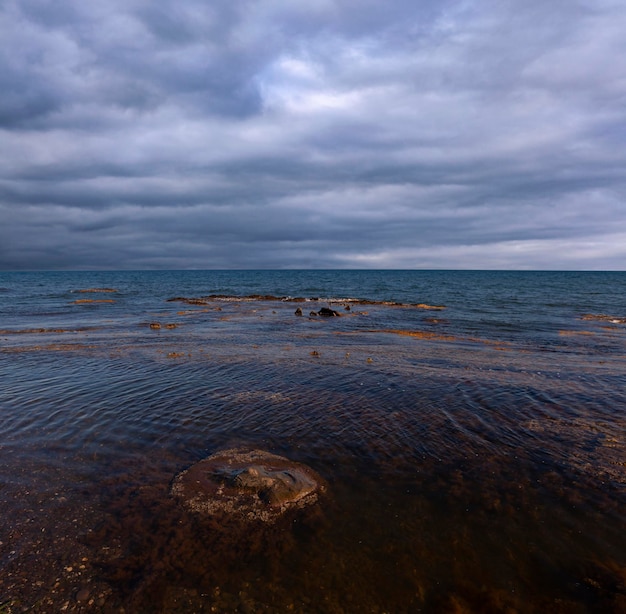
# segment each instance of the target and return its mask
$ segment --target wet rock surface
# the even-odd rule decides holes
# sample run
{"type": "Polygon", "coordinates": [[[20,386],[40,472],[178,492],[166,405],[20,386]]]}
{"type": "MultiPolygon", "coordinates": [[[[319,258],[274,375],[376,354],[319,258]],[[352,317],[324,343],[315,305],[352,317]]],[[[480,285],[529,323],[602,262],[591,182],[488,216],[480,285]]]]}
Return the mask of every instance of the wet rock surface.
{"type": "Polygon", "coordinates": [[[217,453],[197,463],[176,477],[172,486],[172,493],[190,510],[208,515],[225,514],[246,521],[260,520],[264,522],[273,522],[288,510],[303,508],[316,502],[320,493],[324,492],[325,488],[321,477],[308,467],[262,450],[228,449],[217,453]]]}

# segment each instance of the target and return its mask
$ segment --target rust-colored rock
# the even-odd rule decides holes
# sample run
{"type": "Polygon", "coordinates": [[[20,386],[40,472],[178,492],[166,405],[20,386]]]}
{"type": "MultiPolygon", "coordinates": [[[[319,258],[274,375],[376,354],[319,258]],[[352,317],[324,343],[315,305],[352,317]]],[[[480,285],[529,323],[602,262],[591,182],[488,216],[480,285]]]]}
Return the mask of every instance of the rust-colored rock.
{"type": "Polygon", "coordinates": [[[316,502],[325,488],[323,481],[313,470],[304,465],[261,450],[229,449],[217,453],[197,463],[177,476],[173,482],[172,493],[191,511],[209,515],[225,514],[247,522],[252,521],[274,522],[288,510],[303,508],[316,502]]]}
{"type": "Polygon", "coordinates": [[[74,304],[81,304],[102,303],[113,303],[116,301],[112,299],[78,299],[73,301],[74,304]]]}

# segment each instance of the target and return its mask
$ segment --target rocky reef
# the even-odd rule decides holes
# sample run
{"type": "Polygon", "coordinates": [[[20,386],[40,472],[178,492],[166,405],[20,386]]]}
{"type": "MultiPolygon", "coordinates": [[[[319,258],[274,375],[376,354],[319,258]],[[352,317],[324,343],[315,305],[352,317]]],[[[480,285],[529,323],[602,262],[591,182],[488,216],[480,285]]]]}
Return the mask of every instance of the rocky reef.
{"type": "MultiPolygon", "coordinates": [[[[416,308],[424,310],[432,310],[437,311],[444,310],[446,307],[442,305],[431,305],[423,303],[405,303],[393,301],[385,301],[354,298],[340,298],[300,297],[265,295],[256,294],[239,296],[237,295],[211,294],[211,295],[199,297],[186,297],[178,296],[167,299],[167,302],[180,302],[191,305],[209,305],[215,302],[250,302],[259,301],[293,303],[312,303],[325,302],[332,306],[333,304],[343,306],[346,310],[350,310],[350,305],[384,306],[393,307],[416,308]]],[[[328,314],[318,314],[319,315],[330,315],[328,314]]]]}

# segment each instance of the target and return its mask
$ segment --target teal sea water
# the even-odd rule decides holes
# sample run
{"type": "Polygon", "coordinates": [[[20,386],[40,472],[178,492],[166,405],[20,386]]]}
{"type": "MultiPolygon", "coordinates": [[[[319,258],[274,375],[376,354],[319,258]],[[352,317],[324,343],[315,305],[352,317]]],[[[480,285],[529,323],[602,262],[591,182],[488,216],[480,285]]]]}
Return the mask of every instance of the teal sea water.
{"type": "Polygon", "coordinates": [[[7,611],[183,612],[625,612],[626,601],[626,272],[346,271],[146,271],[140,272],[0,272],[0,602],[7,611]],[[327,494],[312,511],[275,530],[232,531],[184,510],[169,491],[175,475],[208,455],[234,447],[266,450],[309,465],[327,482],[327,494]],[[333,308],[341,317],[309,315],[323,307],[333,308]]]}

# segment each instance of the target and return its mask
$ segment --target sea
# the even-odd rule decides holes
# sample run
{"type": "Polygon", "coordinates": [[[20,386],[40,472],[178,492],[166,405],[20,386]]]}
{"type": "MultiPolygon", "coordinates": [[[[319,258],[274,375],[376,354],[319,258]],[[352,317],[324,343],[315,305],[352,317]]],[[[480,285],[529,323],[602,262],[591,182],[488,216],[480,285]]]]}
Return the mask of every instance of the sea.
{"type": "Polygon", "coordinates": [[[241,613],[620,613],[626,612],[626,272],[314,270],[209,271],[0,272],[0,612],[241,613]],[[231,450],[262,450],[308,467],[323,479],[324,493],[307,509],[291,510],[282,524],[249,522],[241,509],[226,520],[187,508],[171,489],[176,476],[209,456],[231,450]]]}

